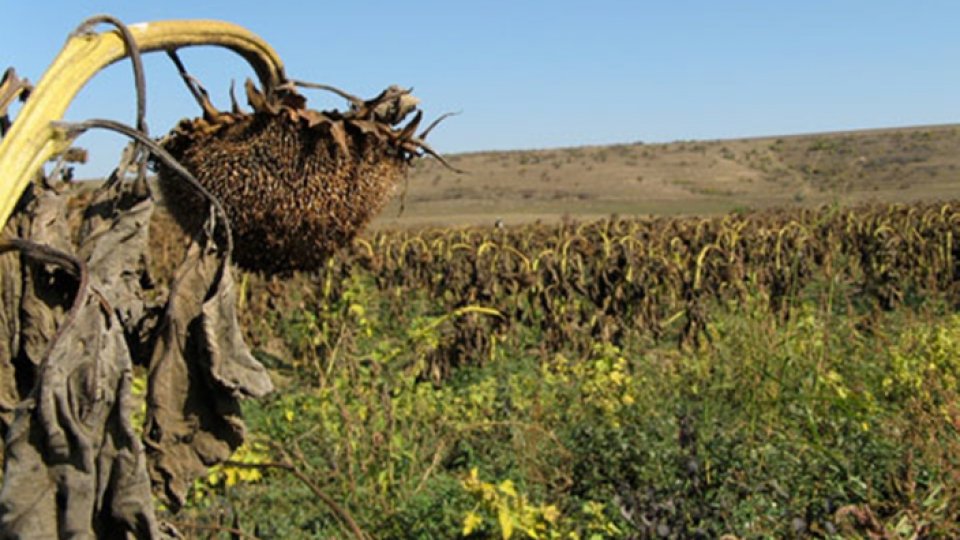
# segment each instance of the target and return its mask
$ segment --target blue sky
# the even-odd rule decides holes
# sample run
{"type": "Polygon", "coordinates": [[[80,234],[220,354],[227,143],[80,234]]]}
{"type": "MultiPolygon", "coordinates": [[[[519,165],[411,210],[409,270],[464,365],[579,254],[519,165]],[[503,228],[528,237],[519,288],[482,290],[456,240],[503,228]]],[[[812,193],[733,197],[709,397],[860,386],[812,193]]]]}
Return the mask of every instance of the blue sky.
{"type": "MultiPolygon", "coordinates": [[[[442,152],[455,152],[756,136],[908,125],[960,122],[960,1],[862,1],[856,0],[750,1],[685,0],[665,1],[501,1],[313,2],[192,0],[3,2],[0,42],[0,69],[10,65],[35,82],[65,41],[65,37],[84,17],[106,12],[130,23],[171,18],[216,18],[236,22],[261,35],[277,49],[292,77],[331,84],[368,97],[392,83],[414,86],[428,119],[447,111],[463,111],[431,134],[433,145],[442,152]]],[[[87,86],[68,112],[68,119],[108,117],[133,123],[134,97],[128,63],[110,67],[87,86]]],[[[147,56],[149,124],[156,135],[167,131],[178,119],[198,112],[164,55],[147,56]]],[[[241,83],[251,72],[235,55],[220,49],[194,49],[181,53],[188,67],[207,87],[219,107],[228,107],[227,89],[232,78],[241,83]]],[[[93,162],[80,173],[102,174],[111,168],[123,143],[115,134],[86,135],[79,143],[94,152],[93,162]]],[[[310,103],[317,108],[341,107],[343,102],[309,90],[310,103]]]]}

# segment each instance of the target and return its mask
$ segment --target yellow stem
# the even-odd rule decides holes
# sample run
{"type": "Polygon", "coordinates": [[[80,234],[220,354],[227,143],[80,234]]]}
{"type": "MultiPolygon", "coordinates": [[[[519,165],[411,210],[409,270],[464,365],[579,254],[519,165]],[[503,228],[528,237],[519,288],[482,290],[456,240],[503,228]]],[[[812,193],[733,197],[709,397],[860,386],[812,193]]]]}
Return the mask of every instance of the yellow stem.
{"type": "MultiPolygon", "coordinates": [[[[7,221],[20,195],[43,164],[67,148],[71,141],[51,124],[61,119],[70,103],[82,87],[103,68],[127,56],[126,46],[117,30],[96,34],[73,35],[46,71],[0,144],[0,227],[7,221]]],[[[263,85],[271,89],[284,80],[283,64],[271,46],[254,34],[234,24],[217,21],[178,21],[174,20],[135,24],[129,28],[141,52],[176,49],[189,46],[210,45],[225,47],[236,52],[250,63],[263,85]]]]}

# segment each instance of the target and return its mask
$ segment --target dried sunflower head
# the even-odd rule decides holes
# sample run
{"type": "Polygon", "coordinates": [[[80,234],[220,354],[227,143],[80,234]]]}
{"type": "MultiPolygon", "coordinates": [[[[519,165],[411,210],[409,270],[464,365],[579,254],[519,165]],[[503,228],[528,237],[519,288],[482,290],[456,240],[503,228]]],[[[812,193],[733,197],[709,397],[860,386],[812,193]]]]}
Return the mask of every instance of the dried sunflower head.
{"type": "MultiPolygon", "coordinates": [[[[352,102],[347,111],[319,111],[308,109],[304,98],[289,83],[263,94],[247,81],[247,98],[254,112],[223,113],[204,105],[204,117],[182,121],[161,143],[209,191],[222,202],[234,235],[234,261],[243,268],[271,273],[315,269],[339,247],[351,241],[388,200],[408,170],[411,159],[425,152],[437,155],[414,133],[422,116],[419,111],[405,127],[399,124],[416,109],[419,101],[404,89],[392,86],[373,99],[361,100],[337,91],[352,102]]],[[[203,225],[209,203],[190,186],[161,164],[156,164],[161,188],[170,211],[184,227],[192,230],[203,225]]]]}

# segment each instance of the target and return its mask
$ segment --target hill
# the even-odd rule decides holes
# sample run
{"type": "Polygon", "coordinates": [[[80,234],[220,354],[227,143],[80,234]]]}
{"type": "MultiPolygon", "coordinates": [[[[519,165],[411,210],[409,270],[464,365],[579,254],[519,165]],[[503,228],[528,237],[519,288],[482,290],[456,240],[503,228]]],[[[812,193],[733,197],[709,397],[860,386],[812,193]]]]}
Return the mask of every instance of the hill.
{"type": "Polygon", "coordinates": [[[435,160],[423,160],[414,167],[405,193],[401,215],[399,196],[380,216],[373,226],[386,227],[424,224],[489,224],[499,218],[508,223],[557,219],[565,215],[588,218],[617,214],[713,214],[738,209],[817,204],[826,202],[905,201],[960,197],[960,125],[930,126],[711,141],[682,141],[660,144],[640,143],[523,151],[480,152],[448,155],[449,162],[468,173],[451,172],[435,160]]]}

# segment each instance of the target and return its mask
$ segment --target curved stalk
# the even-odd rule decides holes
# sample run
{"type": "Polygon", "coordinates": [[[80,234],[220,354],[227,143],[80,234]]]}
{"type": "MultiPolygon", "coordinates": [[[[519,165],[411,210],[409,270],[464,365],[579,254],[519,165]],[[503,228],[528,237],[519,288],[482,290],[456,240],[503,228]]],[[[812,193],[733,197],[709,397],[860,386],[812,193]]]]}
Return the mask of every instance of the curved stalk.
{"type": "MultiPolygon", "coordinates": [[[[127,49],[118,31],[100,33],[79,33],[71,36],[37,85],[0,144],[0,225],[6,223],[20,195],[43,164],[69,146],[71,137],[52,123],[62,118],[70,103],[87,81],[107,66],[126,57],[127,49]]],[[[250,31],[234,24],[218,21],[192,20],[172,20],[129,25],[130,30],[141,52],[147,52],[202,45],[220,46],[233,50],[250,63],[265,89],[273,89],[285,79],[282,62],[272,47],[250,31]]]]}

